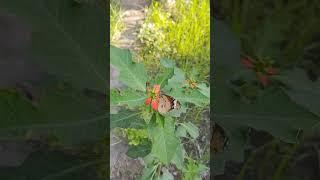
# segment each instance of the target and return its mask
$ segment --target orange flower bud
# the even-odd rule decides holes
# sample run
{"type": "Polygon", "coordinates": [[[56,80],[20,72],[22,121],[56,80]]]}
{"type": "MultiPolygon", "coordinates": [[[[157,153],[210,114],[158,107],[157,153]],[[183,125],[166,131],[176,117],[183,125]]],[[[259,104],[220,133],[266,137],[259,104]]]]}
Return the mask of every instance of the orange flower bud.
{"type": "Polygon", "coordinates": [[[254,66],[253,62],[250,60],[246,58],[242,58],[240,61],[240,63],[246,67],[247,68],[253,68],[254,66]]]}
{"type": "Polygon", "coordinates": [[[153,90],[156,95],[158,95],[160,92],[160,85],[154,85],[153,90]]]}
{"type": "Polygon", "coordinates": [[[150,104],[152,99],[150,97],[145,100],[145,104],[148,105],[150,104]]]}
{"type": "Polygon", "coordinates": [[[265,87],[268,85],[268,76],[265,74],[260,73],[262,72],[258,72],[256,73],[258,81],[265,87]]]}
{"type": "Polygon", "coordinates": [[[152,100],[151,105],[154,110],[158,111],[158,101],[156,100],[152,100]]]}

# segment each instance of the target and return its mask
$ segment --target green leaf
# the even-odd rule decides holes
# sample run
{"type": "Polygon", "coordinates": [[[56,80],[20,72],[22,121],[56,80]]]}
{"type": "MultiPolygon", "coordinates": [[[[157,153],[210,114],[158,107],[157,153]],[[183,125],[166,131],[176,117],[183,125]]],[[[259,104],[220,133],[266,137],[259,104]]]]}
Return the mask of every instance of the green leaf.
{"type": "Polygon", "coordinates": [[[179,144],[179,140],[175,135],[174,131],[175,129],[173,119],[169,117],[165,117],[164,126],[158,125],[153,124],[153,125],[149,127],[149,134],[151,138],[153,143],[151,152],[153,156],[157,157],[161,162],[167,165],[170,163],[175,154],[177,148],[179,144]]]}
{"type": "Polygon", "coordinates": [[[227,66],[232,69],[236,70],[240,68],[240,43],[239,39],[237,39],[235,35],[227,25],[227,24],[219,20],[214,19],[213,22],[213,29],[214,33],[213,37],[215,45],[213,49],[214,53],[215,64],[218,66],[227,66]]]}
{"type": "Polygon", "coordinates": [[[285,88],[284,90],[289,97],[296,103],[301,106],[313,113],[319,117],[320,117],[320,81],[312,82],[312,81],[308,79],[305,72],[301,69],[295,69],[287,72],[283,75],[277,78],[280,80],[289,88],[285,88]]]}
{"type": "Polygon", "coordinates": [[[185,127],[183,126],[178,126],[177,130],[176,131],[176,135],[179,137],[187,137],[187,132],[185,127]]]}
{"type": "Polygon", "coordinates": [[[167,85],[168,81],[168,79],[169,79],[173,76],[174,70],[173,68],[169,69],[165,69],[164,72],[160,73],[156,78],[155,83],[159,85],[160,85],[161,89],[162,88],[167,85]]]}
{"type": "MultiPolygon", "coordinates": [[[[187,103],[192,103],[198,106],[204,106],[208,104],[209,102],[209,98],[201,93],[199,90],[195,89],[184,89],[183,87],[185,83],[185,74],[182,70],[178,68],[174,68],[174,74],[171,79],[168,80],[168,84],[163,89],[164,92],[169,95],[173,97],[182,103],[189,102],[187,103]]],[[[180,115],[180,114],[181,113],[177,114],[180,115]]]]}
{"type": "Polygon", "coordinates": [[[163,91],[168,92],[172,89],[177,88],[181,88],[185,82],[185,73],[180,69],[176,67],[174,69],[174,74],[171,79],[168,80],[168,84],[163,89],[163,91]]]}
{"type": "Polygon", "coordinates": [[[133,158],[144,157],[150,153],[151,151],[151,143],[149,142],[135,146],[130,145],[126,154],[130,157],[133,158]]]}
{"type": "Polygon", "coordinates": [[[189,89],[185,90],[181,88],[177,88],[175,89],[174,89],[169,93],[168,94],[173,97],[179,101],[183,103],[184,102],[192,103],[198,106],[202,106],[200,107],[207,105],[209,102],[209,98],[204,95],[197,90],[195,89],[189,89]]]}
{"type": "Polygon", "coordinates": [[[140,113],[135,111],[127,110],[122,110],[116,114],[111,114],[110,117],[110,129],[118,127],[121,128],[143,128],[145,125],[144,120],[140,117],[140,113]]]}
{"type": "Polygon", "coordinates": [[[33,179],[51,180],[55,179],[64,180],[74,179],[81,180],[98,180],[99,178],[96,173],[99,167],[107,162],[100,159],[86,159],[75,156],[67,155],[63,152],[43,150],[44,151],[38,151],[32,154],[21,166],[17,167],[4,167],[0,168],[0,179],[10,179],[14,180],[33,179]]]}
{"type": "Polygon", "coordinates": [[[181,127],[184,127],[190,136],[194,139],[196,139],[199,135],[199,131],[198,127],[193,124],[190,122],[186,123],[181,123],[181,127]]]}
{"type": "Polygon", "coordinates": [[[54,1],[40,0],[31,0],[27,2],[22,2],[18,0],[1,0],[0,5],[4,12],[11,14],[26,23],[31,32],[30,37],[30,46],[28,54],[30,58],[37,66],[41,67],[44,71],[63,79],[81,88],[90,88],[105,93],[105,88],[107,81],[106,77],[107,73],[106,69],[107,65],[107,49],[105,39],[106,26],[105,25],[106,19],[104,7],[96,3],[87,3],[80,6],[74,6],[72,1],[58,0],[54,1]]]}
{"type": "Polygon", "coordinates": [[[95,141],[102,137],[107,127],[107,116],[105,103],[103,99],[97,99],[89,97],[71,87],[64,87],[60,89],[55,84],[50,86],[41,88],[40,93],[39,101],[37,106],[33,107],[24,100],[20,95],[13,92],[8,92],[0,95],[0,116],[3,117],[0,123],[0,133],[2,137],[14,137],[19,138],[24,137],[28,134],[31,135],[45,132],[45,134],[51,135],[57,137],[61,142],[67,145],[76,145],[90,140],[95,141]]]}
{"type": "Polygon", "coordinates": [[[177,148],[174,156],[171,162],[171,163],[175,164],[178,169],[181,170],[182,170],[184,163],[184,159],[185,153],[184,148],[182,144],[183,143],[180,143],[177,148]]]}
{"type": "Polygon", "coordinates": [[[139,63],[139,64],[132,61],[132,59],[131,54],[129,50],[121,49],[111,46],[110,49],[110,54],[111,64],[117,68],[120,72],[119,80],[126,85],[131,88],[135,90],[145,91],[146,89],[147,75],[144,68],[143,64],[139,63]]]}
{"type": "Polygon", "coordinates": [[[142,173],[142,176],[138,178],[140,179],[138,180],[152,180],[155,172],[157,170],[158,166],[159,165],[155,165],[151,164],[152,165],[147,165],[144,169],[142,173]]]}
{"type": "Polygon", "coordinates": [[[201,83],[196,86],[199,88],[199,92],[206,96],[206,97],[210,98],[210,87],[208,86],[204,83],[201,83]]]}
{"type": "Polygon", "coordinates": [[[116,90],[111,90],[110,95],[110,105],[113,106],[117,106],[128,105],[129,108],[132,109],[138,106],[140,106],[144,105],[144,101],[145,101],[147,97],[145,93],[142,93],[131,89],[128,89],[120,91],[116,90]]]}

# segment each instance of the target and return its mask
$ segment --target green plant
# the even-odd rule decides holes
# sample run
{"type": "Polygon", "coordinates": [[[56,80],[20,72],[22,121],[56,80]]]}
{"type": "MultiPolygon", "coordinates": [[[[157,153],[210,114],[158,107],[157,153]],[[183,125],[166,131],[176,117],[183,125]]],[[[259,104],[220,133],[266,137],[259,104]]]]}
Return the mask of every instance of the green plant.
{"type": "Polygon", "coordinates": [[[183,169],[183,180],[201,180],[201,178],[200,174],[206,170],[208,168],[202,164],[197,163],[197,162],[192,159],[188,158],[187,164],[186,165],[183,169]]]}
{"type": "Polygon", "coordinates": [[[139,143],[135,142],[135,146],[130,146],[129,155],[144,157],[146,166],[141,179],[174,178],[167,169],[172,163],[180,170],[184,168],[185,154],[184,146],[180,140],[183,138],[191,142],[199,137],[198,127],[190,122],[179,122],[178,119],[182,114],[187,112],[187,104],[193,104],[196,106],[203,107],[209,104],[209,87],[203,83],[198,83],[194,86],[190,86],[184,72],[171,61],[166,59],[160,59],[161,69],[154,78],[149,79],[143,65],[132,61],[131,54],[128,50],[121,49],[111,46],[111,64],[120,71],[120,81],[128,87],[122,90],[112,89],[110,98],[111,106],[124,106],[128,109],[122,109],[116,114],[111,115],[111,128],[121,128],[140,129],[134,131],[139,133],[139,143]],[[180,102],[181,107],[161,114],[158,111],[160,91],[165,94],[173,97],[180,102]],[[154,85],[152,89],[146,87],[147,81],[154,85]],[[147,139],[142,142],[141,136],[140,132],[144,138],[147,133],[147,139]]]}
{"type": "Polygon", "coordinates": [[[122,18],[122,12],[120,6],[120,1],[112,0],[110,2],[110,39],[112,44],[116,43],[116,42],[120,35],[123,30],[124,30],[125,26],[125,25],[122,18]]]}
{"type": "Polygon", "coordinates": [[[129,141],[129,145],[137,145],[142,144],[143,141],[147,138],[148,138],[147,135],[147,131],[144,129],[138,129],[130,128],[126,128],[125,130],[124,128],[125,135],[128,139],[129,141]]]}
{"type": "Polygon", "coordinates": [[[138,37],[143,46],[140,53],[144,63],[149,67],[155,67],[157,70],[157,65],[159,65],[159,60],[162,56],[170,59],[174,59],[179,66],[186,72],[190,72],[190,70],[194,68],[202,70],[200,76],[202,80],[206,78],[209,72],[210,54],[210,15],[209,0],[192,0],[188,1],[182,0],[176,0],[173,6],[167,7],[165,3],[159,3],[154,1],[148,11],[146,19],[140,30],[138,37]]]}
{"type": "MultiPolygon", "coordinates": [[[[240,162],[244,160],[243,152],[246,148],[250,134],[249,128],[266,131],[276,138],[287,143],[294,144],[300,142],[302,138],[311,134],[318,129],[319,117],[320,96],[319,93],[319,81],[311,81],[301,67],[295,66],[288,68],[285,66],[278,65],[278,73],[275,75],[268,74],[268,83],[262,83],[261,79],[256,76],[257,71],[263,73],[268,73],[273,64],[268,61],[259,59],[256,61],[245,61],[241,60],[240,45],[239,39],[231,29],[225,22],[214,19],[214,28],[216,32],[215,45],[214,53],[217,60],[215,66],[215,86],[213,88],[215,103],[217,105],[215,109],[215,122],[225,130],[225,133],[229,140],[227,147],[223,152],[216,153],[211,157],[213,162],[213,175],[223,173],[225,161],[230,160],[240,162]]],[[[279,47],[267,45],[271,50],[263,56],[264,58],[276,51],[279,47]]],[[[280,178],[280,173],[284,168],[285,160],[276,176],[280,178]]]]}

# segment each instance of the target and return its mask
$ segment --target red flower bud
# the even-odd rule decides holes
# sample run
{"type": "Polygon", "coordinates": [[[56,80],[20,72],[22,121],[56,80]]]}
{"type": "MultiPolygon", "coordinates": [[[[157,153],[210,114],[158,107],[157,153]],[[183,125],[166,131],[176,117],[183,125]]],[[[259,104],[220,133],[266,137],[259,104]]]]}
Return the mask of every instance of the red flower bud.
{"type": "Polygon", "coordinates": [[[154,110],[158,111],[158,101],[156,100],[152,100],[151,105],[154,110]]]}
{"type": "Polygon", "coordinates": [[[260,73],[262,72],[258,72],[256,73],[258,81],[265,87],[268,85],[268,76],[265,74],[260,73]]]}
{"type": "Polygon", "coordinates": [[[241,64],[245,66],[245,67],[250,69],[254,67],[254,65],[252,61],[246,58],[242,58],[240,61],[241,64]]]}
{"type": "Polygon", "coordinates": [[[148,105],[150,104],[152,99],[150,97],[145,100],[145,104],[148,105]]]}
{"type": "Polygon", "coordinates": [[[158,95],[160,92],[160,85],[154,85],[153,90],[156,95],[158,95]]]}

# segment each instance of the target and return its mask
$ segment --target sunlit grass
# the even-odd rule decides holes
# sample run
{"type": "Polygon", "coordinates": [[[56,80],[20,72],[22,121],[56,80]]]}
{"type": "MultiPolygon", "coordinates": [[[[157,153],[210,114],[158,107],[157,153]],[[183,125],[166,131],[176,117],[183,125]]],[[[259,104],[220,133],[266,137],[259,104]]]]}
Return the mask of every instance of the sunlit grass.
{"type": "Polygon", "coordinates": [[[115,0],[111,0],[110,5],[110,36],[111,44],[113,44],[116,42],[124,28],[125,28],[125,25],[122,20],[120,4],[119,3],[120,1],[115,0]]]}
{"type": "Polygon", "coordinates": [[[194,68],[201,70],[200,79],[204,79],[209,74],[210,54],[210,8],[208,0],[192,0],[188,1],[184,0],[176,0],[175,3],[170,6],[166,3],[153,2],[148,10],[147,16],[138,36],[143,46],[140,53],[143,60],[147,67],[152,67],[156,68],[161,57],[165,57],[176,61],[179,67],[181,67],[184,71],[189,72],[194,68]]]}

